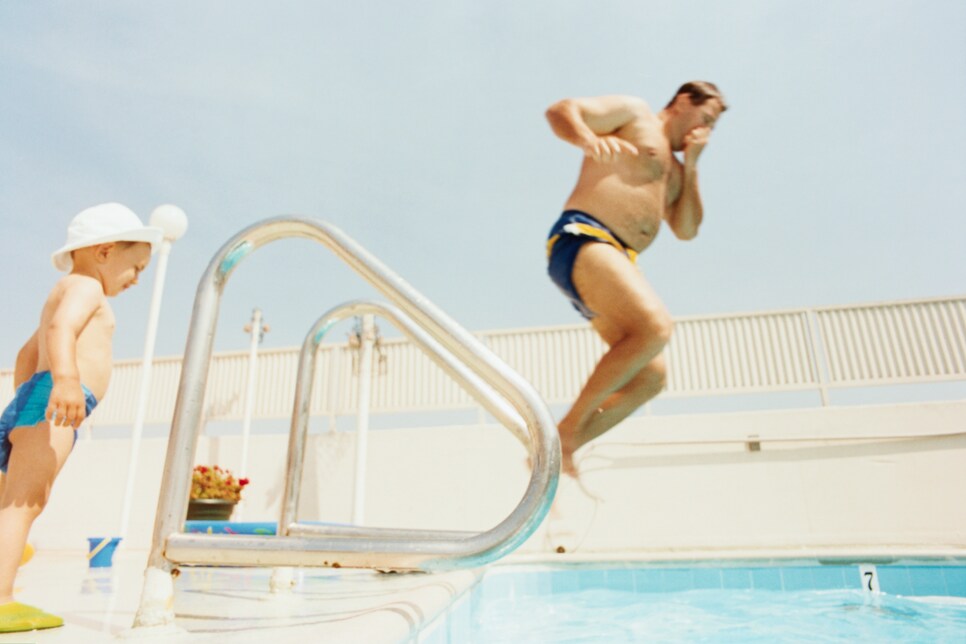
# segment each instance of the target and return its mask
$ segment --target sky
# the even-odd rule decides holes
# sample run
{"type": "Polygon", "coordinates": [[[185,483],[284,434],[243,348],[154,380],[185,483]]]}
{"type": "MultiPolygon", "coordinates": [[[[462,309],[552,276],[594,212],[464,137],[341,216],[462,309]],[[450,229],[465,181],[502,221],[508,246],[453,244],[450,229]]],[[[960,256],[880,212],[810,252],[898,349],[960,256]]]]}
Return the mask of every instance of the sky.
{"type": "MultiPolygon", "coordinates": [[[[0,4],[0,277],[7,306],[0,346],[0,367],[12,367],[18,349],[35,328],[44,299],[59,276],[48,256],[64,243],[68,220],[83,208],[106,201],[122,201],[147,221],[156,205],[174,203],[187,213],[189,230],[171,251],[156,349],[159,356],[183,353],[197,283],[216,251],[239,230],[266,218],[289,214],[319,218],[343,230],[470,331],[582,323],[545,275],[544,240],[576,179],[582,152],[554,137],[544,119],[545,108],[565,96],[639,95],[659,110],[683,81],[715,81],[730,102],[698,164],[706,218],[697,239],[682,243],[665,229],[638,264],[674,316],[707,315],[964,294],[966,290],[966,4],[959,0],[735,1],[552,0],[296,2],[166,0],[162,3],[39,1],[0,4]]],[[[249,340],[243,329],[257,306],[270,326],[263,348],[298,346],[313,322],[330,307],[375,292],[324,248],[305,239],[275,241],[243,261],[225,286],[215,350],[247,350],[249,340]]],[[[116,359],[140,359],[155,273],[151,267],[137,287],[116,298],[116,359]]]]}

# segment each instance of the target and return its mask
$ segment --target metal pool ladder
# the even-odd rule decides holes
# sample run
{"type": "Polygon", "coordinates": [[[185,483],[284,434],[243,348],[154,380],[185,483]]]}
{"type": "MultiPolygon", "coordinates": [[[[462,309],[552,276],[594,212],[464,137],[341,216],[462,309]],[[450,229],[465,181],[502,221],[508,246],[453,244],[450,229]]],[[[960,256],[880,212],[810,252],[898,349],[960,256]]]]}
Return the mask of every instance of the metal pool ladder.
{"type": "Polygon", "coordinates": [[[556,428],[547,406],[532,386],[484,345],[339,229],[326,223],[304,217],[286,216],[261,221],[239,232],[216,253],[202,277],[197,290],[180,379],[141,601],[133,627],[167,626],[174,622],[172,573],[178,565],[218,565],[270,567],[325,566],[428,572],[481,566],[512,552],[536,530],[548,511],[559,481],[560,449],[556,428]],[[502,522],[485,532],[469,532],[302,524],[296,519],[316,352],[325,332],[343,317],[373,312],[392,322],[527,446],[533,467],[530,480],[520,503],[502,522]],[[318,319],[307,335],[300,355],[281,513],[275,536],[182,533],[197,442],[202,427],[203,405],[221,297],[228,278],[238,263],[264,244],[287,237],[305,237],[322,243],[389,299],[393,305],[358,300],[335,307],[318,319]]]}

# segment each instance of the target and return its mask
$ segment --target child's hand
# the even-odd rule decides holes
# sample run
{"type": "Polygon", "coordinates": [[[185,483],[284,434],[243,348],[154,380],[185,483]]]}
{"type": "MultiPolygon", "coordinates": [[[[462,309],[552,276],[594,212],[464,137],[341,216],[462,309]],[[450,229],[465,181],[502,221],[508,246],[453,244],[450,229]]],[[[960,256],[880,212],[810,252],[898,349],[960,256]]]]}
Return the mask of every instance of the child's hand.
{"type": "Polygon", "coordinates": [[[45,415],[46,419],[54,426],[70,426],[74,428],[79,426],[86,416],[86,403],[85,396],[79,381],[61,379],[54,382],[45,415]]]}

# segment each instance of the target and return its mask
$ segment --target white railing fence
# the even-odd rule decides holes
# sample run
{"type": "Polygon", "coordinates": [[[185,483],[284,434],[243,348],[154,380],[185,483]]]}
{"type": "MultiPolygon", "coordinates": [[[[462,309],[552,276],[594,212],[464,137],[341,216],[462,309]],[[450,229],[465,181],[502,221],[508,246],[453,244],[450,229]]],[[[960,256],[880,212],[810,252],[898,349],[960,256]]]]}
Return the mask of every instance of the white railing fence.
{"type": "Polygon", "coordinates": [[[877,383],[894,383],[920,381],[924,379],[949,379],[962,378],[966,372],[966,324],[966,299],[957,298],[926,301],[889,306],[843,307],[816,311],[828,362],[830,383],[837,385],[861,385],[877,383]]]}
{"type": "MultiPolygon", "coordinates": [[[[861,305],[717,316],[695,316],[676,319],[675,333],[665,353],[668,365],[667,397],[705,396],[811,390],[820,392],[827,405],[827,390],[835,388],[933,382],[966,379],[966,300],[965,296],[861,305]]],[[[497,331],[477,334],[489,347],[535,386],[549,404],[571,403],[606,347],[587,324],[554,327],[497,331]]],[[[405,339],[380,339],[377,349],[371,413],[402,413],[477,408],[476,402],[415,346],[405,339]]],[[[357,349],[346,343],[321,346],[311,404],[312,415],[332,418],[356,413],[357,349]]],[[[299,348],[261,350],[258,363],[254,419],[286,419],[291,417],[299,348]]],[[[242,419],[248,356],[246,351],[214,354],[205,403],[205,418],[210,421],[242,419]]],[[[117,361],[109,394],[91,418],[96,425],[123,425],[133,423],[141,361],[117,361]]],[[[169,424],[181,371],[180,357],[155,359],[146,423],[169,424]]],[[[12,398],[12,370],[0,371],[0,399],[5,403],[12,398]]]]}

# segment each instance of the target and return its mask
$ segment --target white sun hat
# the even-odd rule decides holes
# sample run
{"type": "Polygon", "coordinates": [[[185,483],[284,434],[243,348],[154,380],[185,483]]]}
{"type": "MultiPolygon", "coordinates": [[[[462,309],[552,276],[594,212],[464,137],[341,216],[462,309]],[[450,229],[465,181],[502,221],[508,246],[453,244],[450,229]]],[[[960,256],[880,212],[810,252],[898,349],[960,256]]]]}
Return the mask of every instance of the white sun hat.
{"type": "Polygon", "coordinates": [[[73,264],[70,252],[83,248],[111,242],[125,241],[134,242],[145,242],[150,244],[152,254],[156,252],[163,239],[163,232],[160,228],[145,226],[133,211],[120,203],[104,203],[83,210],[74,217],[68,227],[67,240],[64,246],[51,255],[53,264],[59,271],[71,271],[73,264]]]}

